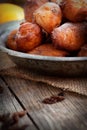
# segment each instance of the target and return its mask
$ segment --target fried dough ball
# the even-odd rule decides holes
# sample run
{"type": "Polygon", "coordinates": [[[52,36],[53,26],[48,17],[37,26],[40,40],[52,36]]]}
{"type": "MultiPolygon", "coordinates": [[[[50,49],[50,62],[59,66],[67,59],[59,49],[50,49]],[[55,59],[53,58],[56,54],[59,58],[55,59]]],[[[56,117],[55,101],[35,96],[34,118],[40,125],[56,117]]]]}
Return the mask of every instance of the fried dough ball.
{"type": "Polygon", "coordinates": [[[15,41],[17,30],[13,30],[8,36],[6,44],[7,47],[13,50],[17,51],[18,50],[16,41],[15,41]]]}
{"type": "Polygon", "coordinates": [[[26,23],[22,23],[19,28],[17,32],[16,37],[17,46],[19,51],[27,52],[27,51],[31,50],[41,44],[42,38],[42,32],[40,28],[37,24],[30,23],[28,22],[24,22],[26,23]]]}
{"type": "Polygon", "coordinates": [[[86,41],[87,25],[87,23],[72,23],[68,22],[68,23],[63,24],[59,27],[55,28],[52,33],[52,41],[55,46],[55,47],[64,49],[70,51],[76,51],[80,49],[81,47],[86,41]]]}
{"type": "Polygon", "coordinates": [[[49,43],[44,43],[46,44],[43,44],[39,46],[32,50],[33,51],[28,52],[29,54],[33,54],[47,56],[59,56],[64,57],[70,54],[66,51],[61,50],[57,50],[57,49],[53,47],[53,45],[49,43]]]}
{"type": "Polygon", "coordinates": [[[32,22],[33,20],[33,15],[34,11],[40,7],[42,5],[47,2],[49,1],[47,0],[27,0],[25,3],[24,8],[25,20],[29,22],[32,22]]]}
{"type": "Polygon", "coordinates": [[[55,3],[51,2],[48,2],[44,4],[40,7],[34,12],[34,19],[36,23],[40,25],[43,29],[49,33],[53,30],[53,28],[60,25],[62,20],[62,12],[59,6],[55,3]]]}
{"type": "Polygon", "coordinates": [[[53,2],[59,5],[60,6],[61,6],[62,0],[51,0],[51,2],[53,2]]]}
{"type": "Polygon", "coordinates": [[[63,0],[62,5],[63,14],[65,17],[66,18],[72,22],[79,22],[87,20],[87,0],[63,0]]]}
{"type": "Polygon", "coordinates": [[[87,44],[84,44],[84,46],[82,46],[80,52],[79,50],[78,56],[81,57],[87,56],[87,44]]]}

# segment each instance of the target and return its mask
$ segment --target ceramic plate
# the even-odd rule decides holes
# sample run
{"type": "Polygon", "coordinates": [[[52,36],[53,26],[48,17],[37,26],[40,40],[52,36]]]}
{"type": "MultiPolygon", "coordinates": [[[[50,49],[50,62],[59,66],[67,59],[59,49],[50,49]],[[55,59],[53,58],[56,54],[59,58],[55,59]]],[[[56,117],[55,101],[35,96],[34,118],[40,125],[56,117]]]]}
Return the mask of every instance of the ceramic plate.
{"type": "Polygon", "coordinates": [[[3,24],[0,25],[0,50],[4,52],[5,53],[7,53],[12,60],[20,67],[25,68],[29,70],[30,69],[37,71],[40,73],[45,73],[49,75],[49,74],[53,75],[66,76],[86,76],[87,74],[87,57],[57,57],[47,56],[43,56],[28,54],[20,52],[17,52],[7,48],[5,44],[8,34],[13,30],[19,27],[19,26],[21,22],[22,21],[13,21],[11,22],[10,22],[3,24]]]}

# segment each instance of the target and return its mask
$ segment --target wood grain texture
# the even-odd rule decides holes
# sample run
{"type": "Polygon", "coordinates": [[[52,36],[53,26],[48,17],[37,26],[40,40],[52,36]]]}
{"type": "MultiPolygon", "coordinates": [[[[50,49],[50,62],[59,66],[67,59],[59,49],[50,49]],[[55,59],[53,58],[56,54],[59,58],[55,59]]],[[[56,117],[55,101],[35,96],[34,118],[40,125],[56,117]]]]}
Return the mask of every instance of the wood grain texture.
{"type": "Polygon", "coordinates": [[[50,130],[86,130],[87,128],[87,97],[81,96],[71,93],[66,93],[65,96],[66,99],[64,101],[51,105],[46,105],[42,103],[42,100],[45,98],[58,93],[60,90],[57,88],[53,88],[48,85],[40,83],[34,82],[27,80],[20,79],[8,77],[4,77],[5,81],[6,82],[13,93],[19,100],[27,110],[29,114],[32,118],[39,128],[41,130],[45,130],[43,129],[50,130]]]}
{"type": "MultiPolygon", "coordinates": [[[[0,77],[0,86],[4,87],[3,88],[3,92],[4,93],[0,94],[0,115],[9,113],[12,114],[15,112],[23,111],[23,109],[15,98],[13,94],[12,96],[12,92],[11,94],[9,90],[7,87],[8,87],[0,77]]],[[[27,124],[29,125],[29,128],[28,126],[29,130],[37,130],[33,123],[32,122],[28,117],[26,114],[24,117],[19,120],[18,125],[19,126],[21,126],[27,124]]]]}

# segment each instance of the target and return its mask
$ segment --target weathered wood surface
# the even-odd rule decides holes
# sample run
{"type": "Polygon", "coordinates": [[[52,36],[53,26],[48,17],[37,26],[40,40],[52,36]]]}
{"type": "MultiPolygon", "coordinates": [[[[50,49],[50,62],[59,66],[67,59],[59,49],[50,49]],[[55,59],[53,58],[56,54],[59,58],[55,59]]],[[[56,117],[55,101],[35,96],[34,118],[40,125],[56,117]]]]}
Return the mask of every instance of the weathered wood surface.
{"type": "MultiPolygon", "coordinates": [[[[0,103],[3,106],[2,100],[4,102],[8,102],[7,100],[9,100],[9,103],[11,106],[10,108],[6,106],[10,106],[6,103],[4,103],[5,107],[5,111],[7,109],[10,111],[15,111],[15,107],[17,111],[20,108],[17,106],[21,106],[23,110],[24,109],[27,109],[29,117],[37,127],[37,129],[42,130],[81,130],[87,130],[87,97],[82,96],[71,93],[66,93],[65,96],[65,100],[61,102],[51,105],[43,104],[42,101],[45,98],[58,93],[59,92],[58,88],[53,88],[45,84],[33,82],[26,80],[9,77],[4,76],[3,79],[4,79],[3,82],[6,84],[2,86],[8,86],[10,93],[14,96],[10,96],[10,100],[8,99],[5,100],[6,96],[4,97],[3,98],[0,103]],[[15,101],[14,105],[11,105],[10,102],[13,102],[13,98],[12,97],[16,98],[15,99],[15,101]],[[11,109],[13,110],[10,110],[11,109]]],[[[0,84],[2,84],[2,80],[1,82],[0,80],[0,84]]],[[[32,130],[34,130],[33,128],[32,126],[32,130]]],[[[5,95],[7,95],[6,93],[5,95]]]]}
{"type": "MultiPolygon", "coordinates": [[[[15,112],[19,112],[24,110],[18,102],[14,96],[9,90],[8,87],[2,79],[0,77],[0,86],[3,87],[3,93],[0,93],[0,115],[7,114],[8,113],[13,114],[15,112]]],[[[30,119],[29,118],[27,114],[26,116],[25,116],[21,119],[19,120],[18,125],[19,126],[26,125],[24,124],[29,125],[28,128],[30,130],[37,130],[37,129],[30,119]]]]}

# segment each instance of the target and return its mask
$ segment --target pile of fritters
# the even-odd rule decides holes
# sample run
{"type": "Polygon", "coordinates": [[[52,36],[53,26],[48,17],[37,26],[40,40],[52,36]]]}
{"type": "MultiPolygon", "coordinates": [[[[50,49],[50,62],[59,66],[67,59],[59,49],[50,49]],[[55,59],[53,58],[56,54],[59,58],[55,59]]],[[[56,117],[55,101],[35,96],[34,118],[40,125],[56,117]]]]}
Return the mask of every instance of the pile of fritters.
{"type": "Polygon", "coordinates": [[[47,0],[37,0],[39,1],[33,0],[27,0],[24,7],[25,19],[25,21],[24,22],[20,24],[20,26],[17,30],[13,30],[9,35],[6,43],[7,47],[16,51],[19,51],[31,54],[49,56],[58,56],[62,57],[67,56],[87,56],[87,1],[85,0],[51,0],[50,2],[47,0]]]}

